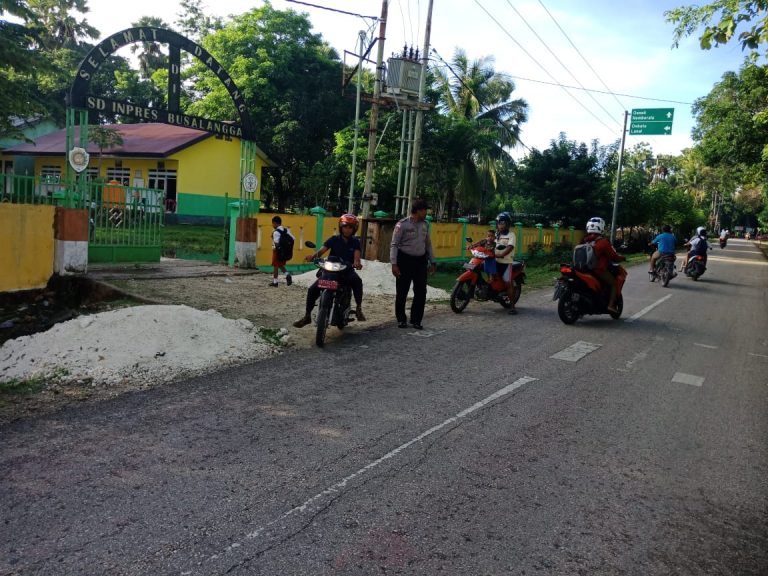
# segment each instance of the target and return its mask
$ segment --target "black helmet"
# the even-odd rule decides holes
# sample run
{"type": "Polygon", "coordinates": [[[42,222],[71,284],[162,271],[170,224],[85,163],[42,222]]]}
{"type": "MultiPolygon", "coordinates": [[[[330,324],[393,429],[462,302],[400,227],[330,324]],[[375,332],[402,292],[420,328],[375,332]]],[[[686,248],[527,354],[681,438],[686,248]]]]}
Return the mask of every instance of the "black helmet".
{"type": "Polygon", "coordinates": [[[497,224],[501,222],[506,222],[509,227],[513,226],[512,225],[512,219],[510,214],[506,211],[499,213],[496,218],[496,222],[497,224]]]}

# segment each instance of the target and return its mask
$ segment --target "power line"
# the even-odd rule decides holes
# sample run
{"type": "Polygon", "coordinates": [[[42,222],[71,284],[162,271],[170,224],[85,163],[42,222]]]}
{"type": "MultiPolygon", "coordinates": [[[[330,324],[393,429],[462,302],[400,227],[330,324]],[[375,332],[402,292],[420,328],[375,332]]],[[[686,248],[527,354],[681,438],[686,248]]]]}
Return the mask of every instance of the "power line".
{"type": "Polygon", "coordinates": [[[329,11],[362,18],[378,20],[378,16],[368,16],[357,13],[350,12],[324,6],[309,3],[298,0],[286,0],[286,2],[298,4],[329,11]]]}
{"type": "Polygon", "coordinates": [[[614,129],[609,126],[569,91],[564,85],[560,84],[554,76],[525,49],[511,34],[480,2],[479,0],[474,1],[498,27],[536,64],[559,86],[589,114],[609,131],[614,131],[614,129]]]}
{"type": "MultiPolygon", "coordinates": [[[[547,43],[536,31],[511,2],[511,0],[507,0],[508,4],[549,52],[555,59],[577,83],[583,90],[585,88],[573,73],[560,59],[554,52],[547,43]]],[[[608,110],[593,96],[591,92],[586,91],[587,95],[610,117],[613,118],[613,114],[608,110]]],[[[620,126],[622,124],[616,123],[620,126]]]]}
{"type": "Polygon", "coordinates": [[[694,103],[661,98],[646,97],[622,93],[616,93],[612,91],[605,91],[597,89],[565,85],[558,82],[550,82],[522,77],[506,73],[499,73],[500,76],[505,76],[509,78],[536,83],[560,87],[566,87],[575,90],[580,90],[602,94],[606,94],[642,100],[688,105],[692,105],[694,103]]]}
{"type": "Polygon", "coordinates": [[[539,0],[539,3],[574,49],[607,90],[607,93],[613,95],[616,101],[624,111],[627,107],[615,96],[617,96],[607,85],[591,65],[587,59],[585,58],[576,45],[570,38],[555,18],[543,3],[542,0],[539,0]]]}

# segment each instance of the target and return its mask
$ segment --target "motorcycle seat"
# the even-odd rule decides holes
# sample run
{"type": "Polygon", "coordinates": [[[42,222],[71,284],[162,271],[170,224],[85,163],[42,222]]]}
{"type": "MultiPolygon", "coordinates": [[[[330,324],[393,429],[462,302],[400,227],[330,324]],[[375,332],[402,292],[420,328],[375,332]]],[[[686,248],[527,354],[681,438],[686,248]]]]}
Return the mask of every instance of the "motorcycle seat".
{"type": "Polygon", "coordinates": [[[512,264],[512,269],[516,271],[522,269],[524,264],[522,263],[524,262],[517,261],[513,261],[512,264]]]}

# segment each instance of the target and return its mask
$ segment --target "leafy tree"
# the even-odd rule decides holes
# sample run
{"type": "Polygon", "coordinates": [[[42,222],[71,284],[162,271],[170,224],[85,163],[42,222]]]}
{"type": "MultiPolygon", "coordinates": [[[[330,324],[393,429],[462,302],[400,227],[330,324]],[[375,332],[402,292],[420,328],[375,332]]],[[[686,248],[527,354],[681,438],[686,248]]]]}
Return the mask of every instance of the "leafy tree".
{"type": "Polygon", "coordinates": [[[710,49],[727,43],[731,40],[741,24],[751,24],[751,28],[741,31],[737,37],[743,50],[749,50],[750,57],[754,62],[759,56],[759,48],[768,41],[768,3],[764,0],[716,0],[702,6],[686,6],[667,11],[663,14],[669,23],[676,24],[673,45],[677,48],[681,39],[695,33],[698,30],[703,29],[699,41],[702,49],[710,49]]]}
{"type": "Polygon", "coordinates": [[[590,151],[586,145],[567,140],[565,134],[561,134],[557,141],[552,141],[550,148],[543,152],[533,149],[529,155],[519,163],[516,176],[516,185],[523,197],[532,198],[549,221],[581,227],[588,218],[597,215],[604,215],[607,221],[612,208],[612,196],[609,184],[598,169],[598,159],[594,149],[590,151]]]}
{"type": "Polygon", "coordinates": [[[175,23],[180,33],[197,42],[209,34],[223,27],[222,19],[217,16],[212,16],[207,13],[204,5],[201,0],[181,0],[175,23]]]}
{"type": "Polygon", "coordinates": [[[100,174],[103,155],[104,150],[118,147],[123,145],[124,141],[119,129],[103,125],[95,125],[89,126],[88,133],[89,141],[97,145],[99,149],[98,169],[100,174]]]}
{"type": "MultiPolygon", "coordinates": [[[[278,210],[298,201],[310,192],[303,188],[303,178],[311,167],[330,153],[335,145],[334,133],[352,119],[352,103],[339,97],[339,60],[335,52],[317,35],[312,33],[308,18],[291,10],[279,11],[268,4],[235,17],[221,29],[203,38],[202,43],[229,72],[243,94],[255,125],[257,142],[279,166],[270,173],[278,210]]],[[[214,118],[235,119],[238,115],[225,88],[215,76],[198,64],[193,70],[190,80],[201,99],[190,104],[188,112],[214,118]]]]}
{"type": "Polygon", "coordinates": [[[14,118],[28,118],[36,114],[44,114],[45,108],[34,85],[38,72],[46,69],[47,63],[40,53],[29,48],[40,42],[39,28],[35,14],[28,9],[26,2],[14,0],[0,0],[0,16],[4,17],[8,14],[22,20],[23,24],[0,19],[0,82],[4,88],[0,92],[0,138],[11,137],[21,137],[22,133],[15,123],[14,118]]]}
{"type": "Polygon", "coordinates": [[[439,94],[439,105],[443,113],[461,119],[471,127],[471,137],[465,140],[464,151],[454,150],[454,155],[460,156],[459,179],[454,188],[458,197],[465,202],[482,206],[484,199],[490,198],[497,187],[498,167],[511,160],[505,149],[517,145],[521,125],[527,118],[527,104],[523,99],[510,100],[514,87],[514,83],[499,76],[494,69],[492,56],[470,61],[463,49],[457,49],[447,70],[435,69],[435,89],[439,94]]]}

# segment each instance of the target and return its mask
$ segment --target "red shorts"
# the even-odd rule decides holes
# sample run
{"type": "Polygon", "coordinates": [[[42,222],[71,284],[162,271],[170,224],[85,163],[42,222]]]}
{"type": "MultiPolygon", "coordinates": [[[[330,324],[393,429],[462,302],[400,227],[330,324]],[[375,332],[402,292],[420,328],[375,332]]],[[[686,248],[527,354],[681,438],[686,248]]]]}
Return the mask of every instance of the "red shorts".
{"type": "Polygon", "coordinates": [[[274,267],[281,268],[285,266],[286,262],[278,260],[277,251],[273,249],[272,254],[272,266],[274,267]]]}

